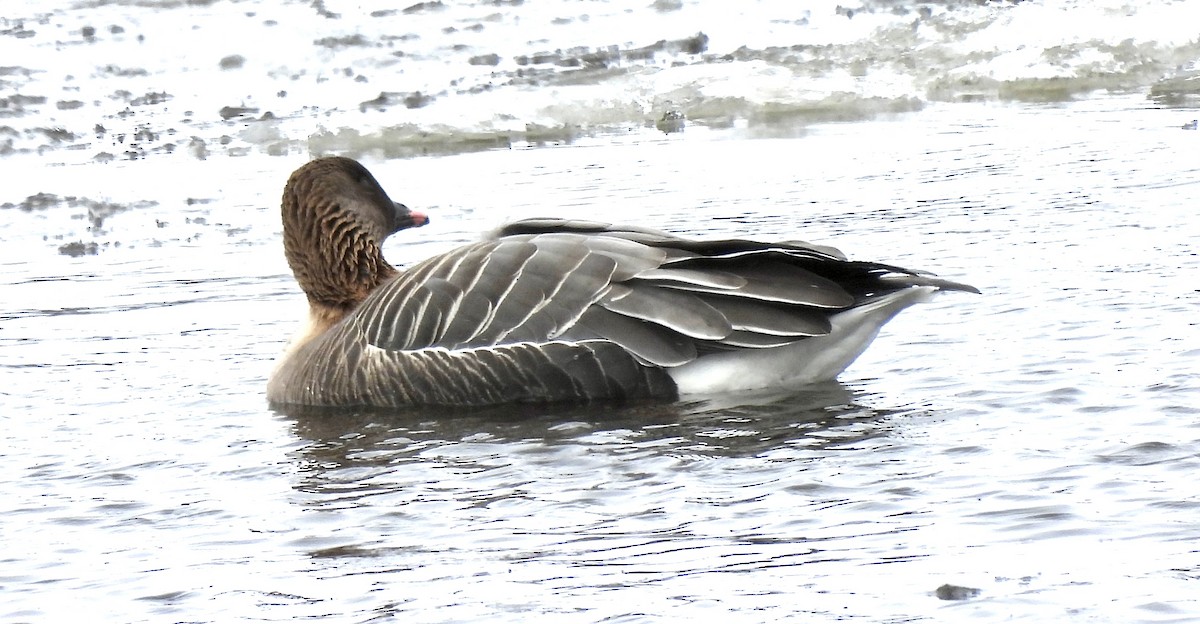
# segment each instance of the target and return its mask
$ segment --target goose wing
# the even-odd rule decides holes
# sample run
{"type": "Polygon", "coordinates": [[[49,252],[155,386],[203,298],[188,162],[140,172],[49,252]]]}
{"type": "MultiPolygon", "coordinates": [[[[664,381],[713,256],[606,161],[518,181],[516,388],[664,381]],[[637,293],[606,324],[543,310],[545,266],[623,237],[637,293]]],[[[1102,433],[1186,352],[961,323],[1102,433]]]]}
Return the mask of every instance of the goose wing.
{"type": "Polygon", "coordinates": [[[542,218],[515,222],[497,231],[487,240],[443,254],[410,268],[401,277],[377,290],[362,306],[356,318],[368,343],[387,352],[440,348],[456,351],[515,344],[604,340],[618,344],[646,364],[671,367],[691,360],[709,349],[767,347],[829,333],[831,316],[882,294],[917,285],[974,291],[972,287],[879,263],[849,261],[835,249],[797,242],[771,243],[743,240],[693,241],[651,229],[585,221],[542,218]]]}
{"type": "Polygon", "coordinates": [[[664,369],[680,366],[711,352],[776,347],[830,333],[832,316],[885,294],[917,285],[966,290],[972,288],[883,264],[848,261],[835,249],[796,242],[775,244],[741,240],[695,241],[640,227],[616,227],[597,222],[538,219],[517,222],[495,232],[489,240],[457,249],[414,266],[372,294],[357,311],[353,321],[375,363],[404,371],[403,388],[388,390],[426,402],[490,403],[524,399],[547,400],[629,396],[670,396],[675,389],[664,369]]]}
{"type": "Polygon", "coordinates": [[[591,237],[570,233],[552,233],[509,237],[464,247],[415,265],[396,280],[380,288],[361,305],[357,319],[368,342],[381,349],[407,351],[434,348],[457,350],[521,343],[537,343],[571,339],[566,334],[591,305],[610,297],[614,284],[661,264],[667,255],[661,250],[614,238],[591,237]]]}
{"type": "MultiPolygon", "coordinates": [[[[523,400],[554,401],[628,397],[674,397],[675,386],[663,369],[645,366],[645,360],[579,322],[600,303],[624,294],[618,282],[660,265],[667,258],[664,251],[625,240],[563,232],[501,238],[461,248],[414,266],[364,300],[351,321],[360,340],[364,339],[362,377],[367,380],[366,403],[491,404],[523,400]]],[[[682,363],[696,357],[685,343],[670,343],[676,352],[655,354],[658,359],[682,363]]]]}

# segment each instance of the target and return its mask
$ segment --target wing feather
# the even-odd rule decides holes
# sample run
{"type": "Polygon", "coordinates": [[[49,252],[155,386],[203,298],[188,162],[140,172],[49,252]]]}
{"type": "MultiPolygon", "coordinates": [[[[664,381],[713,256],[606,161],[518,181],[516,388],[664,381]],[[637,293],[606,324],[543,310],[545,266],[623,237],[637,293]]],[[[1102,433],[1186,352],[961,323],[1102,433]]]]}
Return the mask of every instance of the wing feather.
{"type": "Polygon", "coordinates": [[[736,290],[699,283],[681,281],[661,283],[666,287],[705,293],[731,294],[747,298],[830,309],[843,309],[853,305],[856,299],[837,283],[810,270],[781,261],[761,257],[745,261],[722,261],[711,258],[688,260],[672,264],[667,267],[683,267],[700,272],[718,272],[736,275],[746,282],[736,290]]]}
{"type": "Polygon", "coordinates": [[[658,268],[641,271],[635,276],[640,280],[655,282],[667,286],[684,286],[689,285],[702,287],[716,291],[729,290],[735,290],[746,286],[747,282],[746,278],[726,271],[679,268],[658,268]]]}
{"type": "Polygon", "coordinates": [[[824,311],[800,306],[789,306],[753,299],[725,296],[707,296],[702,299],[723,314],[730,322],[734,330],[751,332],[776,336],[814,336],[828,334],[831,330],[829,316],[824,311]]]}
{"type": "Polygon", "coordinates": [[[694,342],[677,333],[659,325],[612,312],[598,306],[592,306],[580,317],[577,327],[585,330],[598,337],[611,341],[644,361],[657,366],[673,367],[692,361],[698,356],[694,342]]]}
{"type": "Polygon", "coordinates": [[[747,348],[758,349],[778,347],[803,339],[805,337],[783,336],[772,335],[736,330],[721,340],[715,343],[721,347],[728,348],[747,348]]]}
{"type": "Polygon", "coordinates": [[[571,328],[592,304],[608,290],[616,264],[610,257],[594,254],[589,254],[582,257],[577,265],[561,272],[555,289],[548,293],[541,306],[530,315],[522,325],[512,330],[505,338],[509,340],[528,339],[531,335],[542,339],[558,337],[571,328]]]}
{"type": "Polygon", "coordinates": [[[662,325],[687,336],[699,339],[718,340],[732,332],[732,325],[720,312],[691,293],[661,288],[635,282],[625,285],[614,285],[609,294],[598,303],[610,311],[662,325]]]}

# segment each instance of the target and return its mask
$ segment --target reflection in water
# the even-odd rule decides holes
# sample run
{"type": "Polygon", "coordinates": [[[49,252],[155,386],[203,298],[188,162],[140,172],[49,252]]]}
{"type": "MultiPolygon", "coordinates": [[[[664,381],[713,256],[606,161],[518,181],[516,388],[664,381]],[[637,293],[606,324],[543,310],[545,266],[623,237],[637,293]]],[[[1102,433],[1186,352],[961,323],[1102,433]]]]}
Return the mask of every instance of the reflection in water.
{"type": "MultiPolygon", "coordinates": [[[[393,412],[301,409],[287,414],[305,445],[295,452],[297,504],[321,517],[339,518],[350,513],[359,523],[303,544],[312,563],[323,576],[346,578],[384,573],[416,594],[387,613],[414,609],[471,609],[454,598],[464,583],[518,583],[511,608],[554,603],[554,594],[590,594],[605,588],[646,589],[669,582],[683,604],[703,603],[714,585],[732,574],[740,588],[748,571],[773,577],[801,565],[850,565],[911,560],[926,554],[879,549],[878,539],[888,543],[928,523],[904,489],[890,485],[880,457],[860,468],[864,449],[886,453],[901,444],[892,431],[902,412],[870,407],[868,394],[834,382],[788,394],[711,398],[683,403],[612,406],[508,407],[466,413],[445,411],[393,412]]],[[[629,615],[613,606],[613,617],[629,615]]],[[[751,586],[737,591],[752,596],[751,586]]]]}
{"type": "Polygon", "coordinates": [[[634,444],[666,456],[685,454],[700,457],[746,457],[781,448],[823,449],[870,439],[887,427],[881,418],[890,412],[857,403],[866,393],[852,391],[839,383],[833,382],[795,392],[714,397],[678,403],[649,402],[630,405],[512,405],[480,409],[430,408],[396,411],[289,406],[276,409],[294,419],[296,434],[312,443],[299,452],[314,474],[356,466],[380,466],[419,456],[432,447],[485,442],[500,449],[509,444],[517,450],[534,441],[549,445],[580,444],[619,451],[622,444],[634,444]]]}

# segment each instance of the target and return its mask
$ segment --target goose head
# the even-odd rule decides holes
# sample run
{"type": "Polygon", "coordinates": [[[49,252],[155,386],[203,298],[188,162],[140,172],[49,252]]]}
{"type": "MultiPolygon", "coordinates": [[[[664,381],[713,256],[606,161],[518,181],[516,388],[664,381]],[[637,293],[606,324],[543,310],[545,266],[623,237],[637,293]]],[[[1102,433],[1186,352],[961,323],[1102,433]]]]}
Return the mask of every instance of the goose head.
{"type": "Polygon", "coordinates": [[[426,216],[392,200],[366,168],[351,158],[329,157],[311,161],[298,169],[290,176],[281,199],[285,254],[296,279],[308,299],[313,319],[319,325],[327,326],[341,319],[379,286],[397,275],[397,270],[386,261],[382,253],[382,245],[387,236],[404,229],[423,225],[429,221],[426,216]]]}

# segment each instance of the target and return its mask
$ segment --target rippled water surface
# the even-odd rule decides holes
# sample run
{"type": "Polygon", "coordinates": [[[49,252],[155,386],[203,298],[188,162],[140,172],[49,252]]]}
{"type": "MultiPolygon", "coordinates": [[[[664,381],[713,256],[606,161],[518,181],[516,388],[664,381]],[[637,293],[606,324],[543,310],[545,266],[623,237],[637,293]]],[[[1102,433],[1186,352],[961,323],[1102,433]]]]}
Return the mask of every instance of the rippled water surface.
{"type": "MultiPolygon", "coordinates": [[[[1147,84],[1062,98],[921,100],[911,111],[858,111],[846,122],[732,112],[729,124],[703,122],[666,134],[631,117],[573,136],[472,151],[442,127],[442,156],[389,158],[386,133],[328,148],[321,133],[373,132],[377,111],[319,103],[320,116],[292,115],[279,135],[238,134],[221,144],[222,123],[179,122],[188,99],[181,93],[145,121],[156,134],[177,123],[176,149],[119,155],[115,137],[82,133],[39,149],[36,128],[54,128],[57,92],[109,89],[104,77],[66,79],[54,70],[54,23],[94,25],[93,38],[134,37],[158,19],[214,28],[208,14],[266,12],[265,4],[216,2],[151,9],[137,3],[91,3],[5,27],[4,45],[32,45],[25,72],[0,71],[10,148],[0,160],[0,413],[5,460],[0,475],[0,619],[13,622],[463,621],[862,621],[1185,622],[1200,619],[1200,500],[1193,477],[1200,468],[1199,228],[1200,134],[1182,127],[1199,115],[1185,94],[1166,102],[1147,84]],[[700,397],[672,405],[390,413],[275,413],[262,398],[267,371],[302,317],[304,303],[282,260],[277,198],[291,169],[326,150],[361,155],[394,198],[432,214],[432,224],[389,241],[387,255],[401,265],[469,240],[505,219],[544,214],[636,222],[700,236],[742,234],[835,244],[849,255],[925,269],[979,286],[983,296],[952,293],[901,314],[838,383],[773,395],[700,397]],[[15,92],[50,94],[44,106],[11,107],[15,92]],[[194,132],[208,152],[186,148],[194,132]]],[[[977,16],[977,3],[895,4],[918,15],[977,16]]],[[[487,6],[450,3],[443,11],[416,12],[430,21],[487,6]]],[[[228,73],[214,63],[229,54],[255,55],[248,48],[219,51],[194,72],[228,73]]],[[[532,3],[495,3],[490,12],[533,11],[532,3]]],[[[98,48],[95,65],[118,64],[116,48],[98,48]]],[[[655,2],[654,19],[694,6],[655,2]]],[[[102,103],[83,124],[113,125],[102,103]]],[[[636,37],[629,49],[676,37],[665,33],[636,37]]],[[[564,14],[578,26],[582,9],[560,2],[564,14]]],[[[1188,3],[1145,3],[1142,15],[1188,3]]]]}

